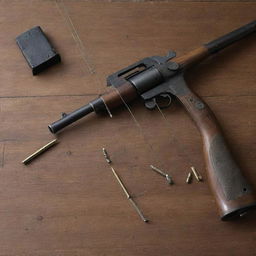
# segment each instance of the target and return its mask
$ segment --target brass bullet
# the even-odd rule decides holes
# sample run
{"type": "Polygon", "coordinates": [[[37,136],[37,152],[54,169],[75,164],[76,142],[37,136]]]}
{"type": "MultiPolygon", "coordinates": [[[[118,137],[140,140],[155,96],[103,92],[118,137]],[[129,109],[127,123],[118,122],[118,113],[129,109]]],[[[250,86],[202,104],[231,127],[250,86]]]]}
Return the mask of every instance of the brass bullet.
{"type": "Polygon", "coordinates": [[[186,182],[188,184],[190,184],[192,180],[192,172],[189,172],[187,177],[186,182]]]}
{"type": "Polygon", "coordinates": [[[195,167],[192,166],[191,169],[194,175],[198,182],[202,181],[203,180],[201,175],[199,174],[198,173],[195,168],[195,167]]]}
{"type": "Polygon", "coordinates": [[[53,146],[58,143],[57,139],[55,139],[53,140],[44,146],[39,149],[35,152],[22,161],[23,164],[27,165],[29,163],[38,156],[40,155],[53,146]]]}

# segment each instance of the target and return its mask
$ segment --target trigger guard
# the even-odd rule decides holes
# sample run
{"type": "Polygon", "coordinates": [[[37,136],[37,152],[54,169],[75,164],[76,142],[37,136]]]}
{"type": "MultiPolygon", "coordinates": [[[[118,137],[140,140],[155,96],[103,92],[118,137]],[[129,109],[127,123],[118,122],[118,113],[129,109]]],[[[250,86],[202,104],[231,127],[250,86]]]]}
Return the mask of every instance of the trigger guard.
{"type": "Polygon", "coordinates": [[[152,110],[157,107],[156,98],[152,98],[147,100],[144,102],[145,107],[150,110],[152,110]]]}
{"type": "Polygon", "coordinates": [[[162,109],[166,108],[170,106],[172,102],[172,98],[170,94],[166,93],[164,93],[157,95],[157,96],[147,100],[145,100],[145,104],[144,102],[146,108],[152,110],[158,106],[161,110],[162,109]],[[165,99],[168,98],[168,100],[169,100],[167,104],[163,105],[157,103],[157,98],[161,98],[165,99]]]}
{"type": "Polygon", "coordinates": [[[155,102],[159,107],[161,109],[162,109],[166,108],[170,106],[172,102],[172,98],[170,94],[166,93],[161,93],[163,94],[159,94],[157,97],[156,95],[155,102]],[[161,98],[165,99],[168,98],[168,103],[164,105],[161,105],[157,103],[157,98],[161,98]]]}

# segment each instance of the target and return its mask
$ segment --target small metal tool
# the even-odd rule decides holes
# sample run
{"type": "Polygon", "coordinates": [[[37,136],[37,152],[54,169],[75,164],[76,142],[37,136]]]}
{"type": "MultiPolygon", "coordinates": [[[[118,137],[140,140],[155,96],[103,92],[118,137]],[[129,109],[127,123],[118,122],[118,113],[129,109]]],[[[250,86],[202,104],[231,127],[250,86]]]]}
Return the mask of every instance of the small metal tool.
{"type": "Polygon", "coordinates": [[[150,165],[151,169],[158,173],[159,174],[166,178],[168,184],[170,185],[174,184],[172,177],[168,174],[165,173],[161,170],[152,165],[150,165]]]}
{"type": "Polygon", "coordinates": [[[105,148],[102,148],[103,154],[108,164],[109,163],[110,164],[112,162],[105,148]]]}
{"type": "Polygon", "coordinates": [[[149,220],[145,218],[143,214],[129,193],[122,181],[112,166],[111,169],[114,175],[118,182],[125,194],[127,198],[130,202],[140,217],[145,223],[149,221],[149,220]]]}
{"type": "Polygon", "coordinates": [[[53,146],[58,143],[57,139],[55,139],[53,140],[44,146],[39,149],[35,152],[22,161],[22,163],[26,165],[26,164],[30,163],[33,159],[40,155],[53,146]]]}
{"type": "Polygon", "coordinates": [[[191,169],[194,175],[198,182],[202,181],[203,180],[201,175],[196,171],[195,167],[192,166],[191,169]]]}
{"type": "Polygon", "coordinates": [[[186,179],[186,183],[189,184],[191,183],[192,179],[192,172],[189,172],[187,178],[186,179]]]}

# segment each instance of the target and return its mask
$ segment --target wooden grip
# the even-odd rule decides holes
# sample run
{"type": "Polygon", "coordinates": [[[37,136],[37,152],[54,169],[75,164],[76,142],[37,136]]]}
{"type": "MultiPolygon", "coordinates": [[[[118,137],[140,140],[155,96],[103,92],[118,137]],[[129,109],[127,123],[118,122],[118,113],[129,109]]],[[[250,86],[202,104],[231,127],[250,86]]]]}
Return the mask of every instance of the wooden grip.
{"type": "Polygon", "coordinates": [[[243,215],[248,209],[256,207],[256,201],[251,187],[247,182],[238,166],[232,156],[223,137],[221,130],[213,113],[207,105],[196,95],[188,88],[186,88],[186,92],[180,95],[176,95],[184,106],[198,128],[202,136],[206,166],[211,188],[214,194],[219,210],[220,215],[222,220],[226,220],[235,215],[243,215]]]}

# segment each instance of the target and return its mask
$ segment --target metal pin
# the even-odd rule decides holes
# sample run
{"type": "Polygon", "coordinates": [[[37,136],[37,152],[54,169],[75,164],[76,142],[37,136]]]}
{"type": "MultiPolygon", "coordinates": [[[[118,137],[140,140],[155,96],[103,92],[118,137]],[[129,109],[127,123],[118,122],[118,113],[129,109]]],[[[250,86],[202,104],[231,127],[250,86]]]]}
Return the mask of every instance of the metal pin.
{"type": "Polygon", "coordinates": [[[126,195],[128,199],[131,198],[131,197],[127,190],[125,186],[115,171],[113,167],[111,167],[111,169],[118,182],[126,195]]]}
{"type": "Polygon", "coordinates": [[[126,195],[127,199],[129,200],[136,211],[141,218],[145,223],[148,222],[148,219],[146,219],[141,211],[137,205],[134,201],[129,193],[126,188],[122,181],[116,172],[113,167],[110,167],[115,177],[120,185],[122,189],[126,195]]]}
{"type": "Polygon", "coordinates": [[[187,177],[186,182],[188,184],[190,184],[192,180],[192,172],[189,172],[187,177]]]}
{"type": "Polygon", "coordinates": [[[140,209],[139,209],[137,205],[132,198],[129,198],[129,200],[135,209],[138,214],[144,222],[148,222],[149,220],[145,218],[143,214],[140,209]]]}
{"type": "Polygon", "coordinates": [[[198,182],[202,181],[203,180],[201,175],[199,174],[198,173],[195,168],[195,167],[192,166],[191,169],[198,182]]]}
{"type": "Polygon", "coordinates": [[[159,174],[166,178],[168,184],[172,185],[173,184],[174,184],[172,177],[168,174],[165,173],[161,170],[152,165],[150,165],[151,169],[158,173],[159,174]]]}
{"type": "Polygon", "coordinates": [[[102,148],[103,154],[108,164],[109,163],[110,164],[112,162],[105,148],[102,148]]]}
{"type": "Polygon", "coordinates": [[[22,161],[22,163],[26,165],[26,164],[30,163],[33,159],[40,155],[53,146],[58,143],[57,139],[55,139],[53,140],[44,146],[39,149],[35,152],[22,161]]]}
{"type": "Polygon", "coordinates": [[[110,117],[111,119],[113,116],[110,110],[102,97],[101,98],[105,106],[106,110],[110,117]]]}

